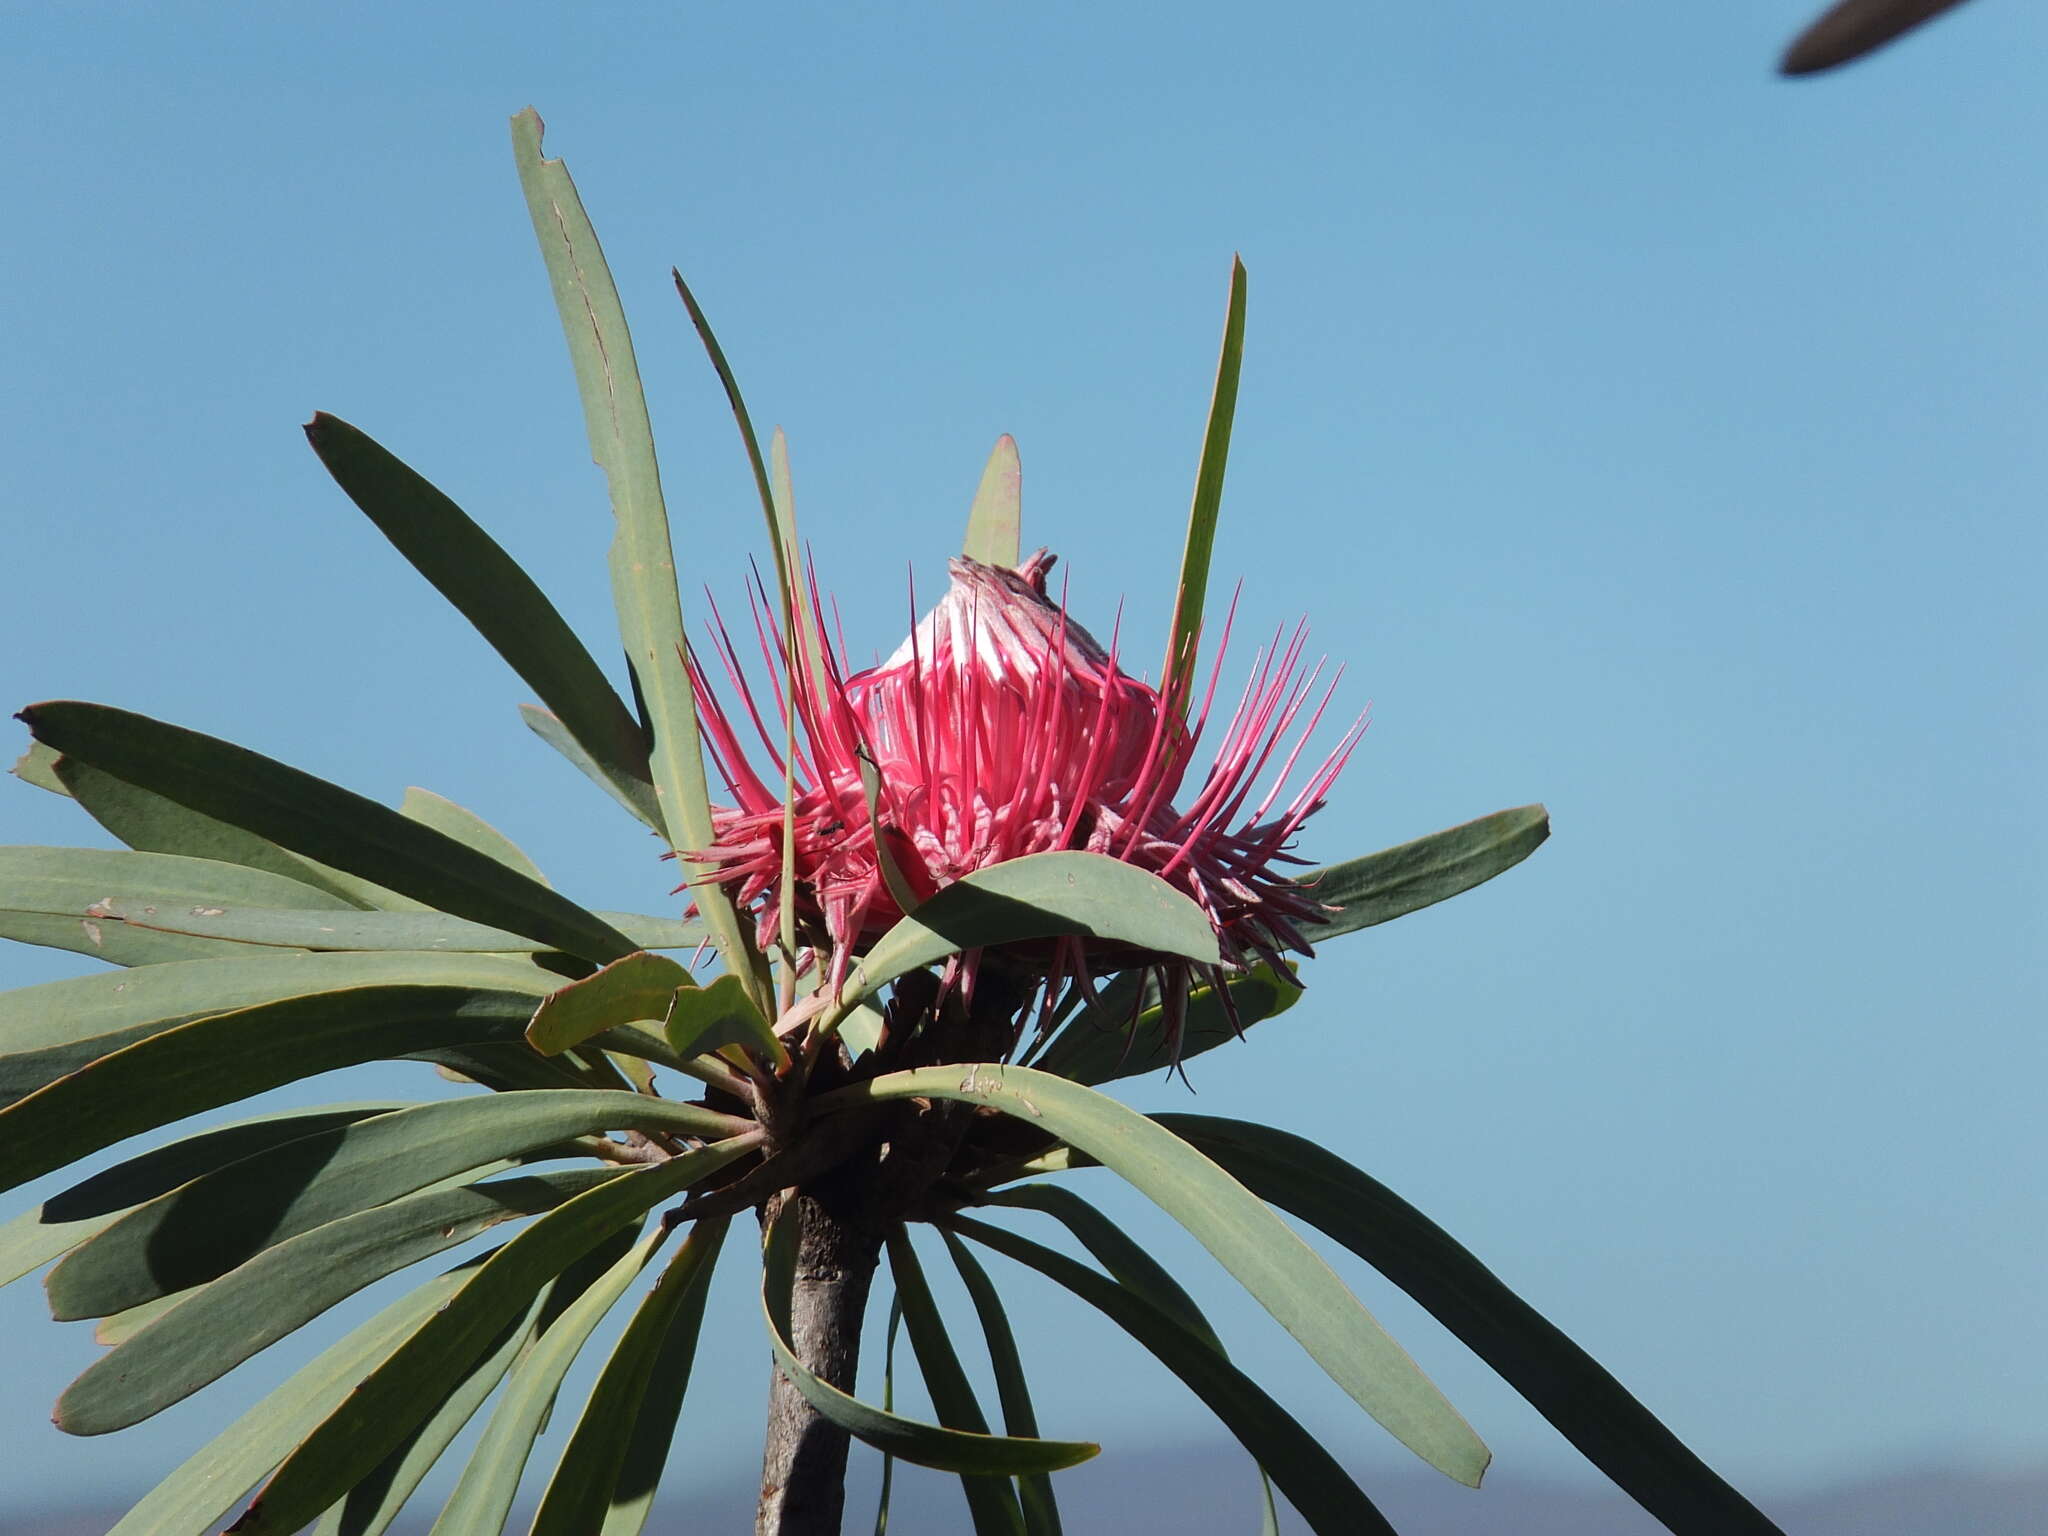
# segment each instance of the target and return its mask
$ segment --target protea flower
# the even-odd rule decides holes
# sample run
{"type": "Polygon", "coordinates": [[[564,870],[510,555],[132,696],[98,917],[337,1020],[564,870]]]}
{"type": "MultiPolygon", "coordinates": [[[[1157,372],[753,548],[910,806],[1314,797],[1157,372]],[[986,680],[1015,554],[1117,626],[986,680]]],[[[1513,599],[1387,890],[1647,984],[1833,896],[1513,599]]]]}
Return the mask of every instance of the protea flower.
{"type": "MultiPolygon", "coordinates": [[[[1183,703],[1121,670],[1117,657],[1046,594],[1054,556],[1041,549],[1013,569],[954,558],[949,590],[884,664],[849,676],[817,627],[800,623],[795,671],[781,665],[783,636],[761,597],[755,624],[776,677],[774,709],[757,704],[722,625],[715,632],[717,650],[774,771],[757,775],[703,669],[691,663],[705,739],[736,804],[714,809],[715,845],[696,854],[754,915],[764,951],[776,941],[780,883],[793,879],[795,908],[809,940],[830,951],[834,976],[902,914],[895,889],[918,901],[970,872],[1004,860],[1055,850],[1084,850],[1125,860],[1170,882],[1207,912],[1231,970],[1268,958],[1286,976],[1282,951],[1310,952],[1299,924],[1324,908],[1286,875],[1294,833],[1319,806],[1365,726],[1362,717],[1289,799],[1280,796],[1330,696],[1314,699],[1321,665],[1302,673],[1303,629],[1261,653],[1207,775],[1190,797],[1181,793],[1215,693],[1214,678],[1190,726],[1183,703]],[[802,728],[793,777],[794,832],[786,865],[781,716],[788,687],[802,728]],[[1261,799],[1247,803],[1297,722],[1301,728],[1261,799]],[[878,816],[871,821],[862,761],[872,764],[878,816]]],[[[1090,954],[1080,939],[1061,939],[1040,956],[1048,1004],[1061,982],[1144,960],[1090,954]]],[[[1159,977],[1171,1011],[1192,979],[1178,961],[1159,977]]]]}

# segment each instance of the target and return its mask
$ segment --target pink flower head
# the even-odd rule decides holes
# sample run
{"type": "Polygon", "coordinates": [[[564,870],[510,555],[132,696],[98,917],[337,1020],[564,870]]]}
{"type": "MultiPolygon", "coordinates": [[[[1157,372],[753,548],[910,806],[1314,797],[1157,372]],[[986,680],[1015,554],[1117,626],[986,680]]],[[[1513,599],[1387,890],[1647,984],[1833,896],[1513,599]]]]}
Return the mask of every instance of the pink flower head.
{"type": "MultiPolygon", "coordinates": [[[[732,723],[693,656],[691,668],[705,740],[736,805],[714,809],[715,845],[695,854],[755,917],[764,950],[776,941],[779,883],[794,878],[796,911],[808,934],[830,946],[836,973],[901,916],[869,816],[861,771],[863,757],[876,769],[881,844],[901,881],[918,900],[972,871],[1025,854],[1081,849],[1128,861],[1171,883],[1208,913],[1229,967],[1308,948],[1299,925],[1325,909],[1276,867],[1301,864],[1288,850],[1296,830],[1316,810],[1364,728],[1361,719],[1284,806],[1275,803],[1329,697],[1317,701],[1263,799],[1246,809],[1254,786],[1309,703],[1321,667],[1301,676],[1302,630],[1262,656],[1202,784],[1183,805],[1179,796],[1215,687],[1189,729],[1178,702],[1121,670],[1116,657],[1045,593],[1054,557],[1041,549],[1014,570],[955,557],[948,591],[886,663],[849,676],[821,639],[802,645],[793,677],[781,675],[782,634],[757,606],[757,626],[778,681],[773,714],[758,709],[722,626],[716,646],[775,771],[766,780],[751,769],[732,723]],[[783,686],[790,688],[801,727],[794,774],[794,859],[784,870],[783,686]]],[[[1048,984],[1096,971],[1078,938],[1055,942],[1048,984]]]]}

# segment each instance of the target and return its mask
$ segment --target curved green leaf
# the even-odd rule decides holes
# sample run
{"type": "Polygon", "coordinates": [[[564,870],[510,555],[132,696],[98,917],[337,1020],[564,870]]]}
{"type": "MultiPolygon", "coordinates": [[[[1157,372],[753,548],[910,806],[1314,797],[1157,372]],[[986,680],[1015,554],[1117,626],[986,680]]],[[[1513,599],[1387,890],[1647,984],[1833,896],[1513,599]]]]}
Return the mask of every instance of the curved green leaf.
{"type": "Polygon", "coordinates": [[[1778,1528],[1706,1466],[1602,1367],[1500,1281],[1471,1253],[1386,1187],[1312,1141],[1262,1125],[1204,1116],[1162,1115],[1155,1118],[1221,1164],[1253,1192],[1315,1226],[1386,1275],[1477,1353],[1611,1479],[1672,1531],[1685,1536],[1777,1536],[1778,1528]]]}
{"type": "Polygon", "coordinates": [[[680,854],[715,845],[692,685],[683,662],[687,637],[654,445],[630,333],[604,255],[564,163],[542,156],[543,122],[530,108],[512,119],[514,157],[577,377],[591,451],[605,474],[615,516],[615,535],[610,551],[613,592],[628,662],[653,735],[650,765],[663,823],[727,965],[763,999],[770,995],[765,974],[723,886],[697,883],[711,871],[680,854]]]}
{"type": "Polygon", "coordinates": [[[1393,1529],[1327,1450],[1281,1406],[1205,1341],[1125,1288],[1068,1257],[996,1227],[956,1216],[946,1226],[1046,1275],[1104,1313],[1184,1381],[1255,1458],[1319,1536],[1392,1536],[1393,1529]]]}
{"type": "MultiPolygon", "coordinates": [[[[905,1228],[898,1223],[887,1233],[887,1248],[899,1306],[935,1412],[946,1427],[986,1437],[989,1427],[950,1341],[905,1228]]],[[[965,1474],[960,1479],[977,1536],[1024,1536],[1025,1527],[1014,1486],[1007,1477],[965,1474]]]]}
{"type": "Polygon", "coordinates": [[[10,772],[24,782],[58,795],[69,796],[71,792],[58,775],[56,769],[61,759],[59,754],[42,743],[32,741],[28,749],[11,765],[10,772]]]}
{"type": "Polygon", "coordinates": [[[98,1058],[0,1111],[0,1190],[17,1186],[142,1131],[318,1073],[373,1060],[416,1055],[444,1046],[519,1041],[532,1006],[531,994],[464,987],[394,985],[357,987],[266,1003],[177,1025],[98,1058]]]}
{"type": "Polygon", "coordinates": [[[1001,1476],[1034,1471],[1058,1471],[1096,1455],[1099,1445],[974,1434],[904,1418],[861,1401],[820,1378],[797,1358],[789,1341],[796,1252],[796,1221],[786,1216],[771,1223],[765,1240],[762,1303],[772,1350],[785,1376],[819,1413],[861,1441],[900,1459],[939,1470],[1001,1476]]]}
{"type": "Polygon", "coordinates": [[[695,989],[695,982],[686,969],[672,960],[643,951],[617,959],[592,974],[559,987],[540,1003],[526,1032],[528,1043],[541,1053],[551,1055],[572,1048],[612,1028],[639,1021],[665,1021],[680,989],[695,989]]]}
{"type": "Polygon", "coordinates": [[[499,1342],[427,1418],[323,1515],[314,1536],[381,1536],[398,1516],[408,1499],[533,1341],[555,1293],[551,1285],[536,1295],[525,1314],[503,1333],[499,1342]]]}
{"type": "Polygon", "coordinates": [[[788,1052],[737,979],[728,973],[704,987],[673,992],[673,1005],[665,1017],[663,1033],[672,1051],[683,1057],[701,1055],[728,1045],[747,1045],[778,1065],[787,1065],[788,1052]]]}
{"type": "Polygon", "coordinates": [[[132,1210],[77,1248],[50,1275],[46,1285],[53,1314],[60,1319],[99,1316],[219,1277],[264,1249],[491,1161],[549,1155],[576,1137],[613,1129],[701,1136],[732,1135],[749,1128],[747,1122],[700,1107],[623,1091],[552,1089],[456,1099],[425,1104],[319,1131],[214,1171],[132,1210]]]}
{"type": "MultiPolygon", "coordinates": [[[[999,1295],[984,1269],[962,1242],[949,1231],[941,1234],[981,1322],[1004,1415],[1005,1431],[1013,1436],[1036,1437],[1040,1434],[1020,1354],[999,1295]]],[[[1017,1495],[1027,1536],[1061,1536],[1062,1529],[1051,1479],[1043,1474],[1028,1474],[1017,1479],[1017,1495]]]]}
{"type": "Polygon", "coordinates": [[[376,885],[290,853],[270,841],[193,810],[73,758],[57,758],[55,770],[64,787],[99,824],[131,848],[233,863],[278,874],[319,888],[355,906],[373,907],[418,905],[376,885]]]}
{"type": "Polygon", "coordinates": [[[1162,693],[1186,716],[1201,634],[1206,591],[1231,436],[1241,368],[1245,321],[1247,280],[1243,262],[1234,255],[1223,339],[1197,476],[1175,603],[1170,640],[1162,677],[1162,693]]]}
{"type": "Polygon", "coordinates": [[[453,604],[536,694],[608,777],[624,784],[648,779],[648,744],[639,724],[554,605],[512,557],[446,495],[356,427],[321,412],[305,428],[310,444],[343,490],[422,576],[453,604]]]}
{"type": "Polygon", "coordinates": [[[270,1246],[125,1336],[100,1342],[117,1344],[76,1379],[58,1400],[57,1427],[76,1435],[103,1434],[142,1421],[202,1388],[344,1299],[387,1275],[480,1235],[503,1222],[552,1210],[571,1197],[624,1175],[620,1169],[580,1168],[411,1195],[322,1225],[270,1246]]]}
{"type": "Polygon", "coordinates": [[[814,1100],[814,1114],[840,1106],[926,1096],[985,1105],[1053,1134],[1118,1173],[1186,1227],[1364,1409],[1426,1461],[1460,1481],[1476,1487],[1490,1456],[1472,1429],[1319,1257],[1261,1202],[1217,1165],[1170,1131],[1103,1094],[1042,1072],[996,1064],[929,1068],[892,1074],[834,1091],[814,1100]]]}
{"type": "Polygon", "coordinates": [[[311,1521],[373,1468],[459,1384],[498,1333],[520,1313],[540,1287],[622,1227],[640,1219],[647,1210],[759,1145],[757,1137],[747,1136],[691,1151],[664,1163],[639,1168],[571,1200],[513,1237],[477,1269],[466,1284],[428,1319],[286,1458],[232,1529],[246,1536],[284,1536],[311,1521]]]}
{"type": "Polygon", "coordinates": [[[415,786],[407,788],[400,804],[400,814],[431,827],[543,885],[551,884],[532,859],[509,838],[477,814],[443,796],[415,786]]]}
{"type": "Polygon", "coordinates": [[[650,1511],[690,1377],[712,1271],[728,1225],[724,1217],[696,1223],[655,1286],[635,1312],[601,1372],[543,1496],[529,1536],[638,1536],[650,1511]]]}
{"type": "MultiPolygon", "coordinates": [[[[600,965],[634,948],[620,933],[569,900],[465,845],[378,803],[240,746],[129,712],[82,702],[56,701],[28,706],[20,715],[37,737],[61,751],[189,807],[260,835],[295,853],[372,881],[452,915],[518,932],[600,965]]],[[[255,901],[250,905],[315,906],[316,900],[255,901]]]]}
{"type": "Polygon", "coordinates": [[[121,965],[142,965],[232,953],[232,946],[218,942],[145,933],[129,928],[123,918],[210,911],[230,902],[351,911],[343,899],[291,878],[234,864],[159,853],[62,848],[0,847],[0,937],[70,949],[121,965]]]}
{"type": "Polygon", "coordinates": [[[982,868],[943,888],[892,927],[858,964],[841,1001],[845,1005],[871,994],[899,976],[962,951],[988,945],[1076,934],[1215,965],[1221,961],[1214,931],[1202,909],[1172,886],[1133,865],[1098,854],[1064,851],[1030,855],[982,868]]]}
{"type": "MultiPolygon", "coordinates": [[[[882,1409],[892,1411],[894,1407],[894,1362],[897,1343],[902,1321],[901,1298],[892,1295],[890,1310],[885,1331],[882,1409]]],[[[886,1536],[889,1520],[893,1484],[894,1458],[884,1452],[882,1460],[874,1536],[886,1536]]]]}
{"type": "MultiPolygon", "coordinates": [[[[217,905],[201,909],[122,914],[129,928],[187,935],[244,946],[296,948],[324,952],[407,951],[430,953],[513,953],[546,950],[540,940],[435,912],[301,910],[217,905]]],[[[625,913],[592,913],[644,948],[695,949],[707,937],[701,924],[625,913]]],[[[247,951],[218,949],[208,945],[209,957],[230,958],[247,951]]]]}
{"type": "Polygon", "coordinates": [[[1010,569],[1020,564],[1021,518],[1021,465],[1015,440],[1007,433],[998,438],[983,471],[971,506],[962,552],[967,558],[1010,569]]]}
{"type": "Polygon", "coordinates": [[[383,1360],[455,1294],[482,1260],[476,1260],[433,1280],[402,1297],[336,1343],[259,1402],[166,1477],[110,1530],[107,1536],[206,1536],[222,1516],[311,1430],[348,1400],[364,1373],[383,1360]]]}
{"type": "Polygon", "coordinates": [[[542,1431],[563,1378],[597,1325],[652,1259],[668,1232],[659,1226],[602,1269],[548,1324],[530,1349],[513,1366],[506,1387],[458,1481],[431,1530],[430,1536],[496,1536],[504,1527],[535,1441],[542,1431]]]}
{"type": "Polygon", "coordinates": [[[1335,909],[1319,922],[1300,924],[1304,935],[1313,943],[1391,920],[1450,898],[1497,876],[1529,856],[1549,835],[1548,811],[1539,804],[1499,812],[1357,859],[1309,871],[1297,879],[1319,901],[1335,909]]]}
{"type": "Polygon", "coordinates": [[[212,1170],[314,1132],[408,1106],[388,1101],[368,1104],[318,1106],[281,1112],[206,1130],[104,1169],[0,1225],[0,1285],[29,1273],[114,1223],[130,1208],[168,1192],[212,1170]]]}

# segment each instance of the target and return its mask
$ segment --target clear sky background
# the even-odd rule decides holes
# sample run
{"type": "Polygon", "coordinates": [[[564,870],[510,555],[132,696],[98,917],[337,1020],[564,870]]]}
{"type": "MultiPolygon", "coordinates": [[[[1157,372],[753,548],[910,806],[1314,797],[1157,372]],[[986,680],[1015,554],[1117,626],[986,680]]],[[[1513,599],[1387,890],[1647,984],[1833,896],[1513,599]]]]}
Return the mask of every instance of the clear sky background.
{"type": "MultiPolygon", "coordinates": [[[[6,236],[0,243],[2,698],[96,698],[218,733],[391,801],[417,783],[479,810],[589,905],[672,910],[650,840],[519,724],[522,687],[329,484],[297,430],[315,408],[350,418],[442,485],[529,566],[600,655],[615,656],[603,561],[610,520],[507,148],[506,117],[533,102],[578,179],[626,298],[657,421],[686,587],[738,602],[760,521],[729,417],[666,278],[679,264],[712,314],[759,418],[790,430],[800,511],[857,656],[889,652],[905,627],[907,577],[935,592],[990,442],[1007,430],[1023,445],[1026,539],[1063,553],[1076,614],[1149,655],[1162,638],[1234,250],[1250,268],[1250,334],[1217,565],[1253,633],[1305,616],[1374,726],[1302,849],[1334,860],[1540,798],[1556,832],[1530,862],[1471,896],[1329,946],[1303,1006],[1170,1082],[1130,1084],[1133,1103],[1281,1121],[1377,1173],[1467,1242],[1739,1484],[1770,1491],[1902,1464],[2030,1464],[2048,1455],[2043,1309],[2044,554],[2048,15],[2015,0],[1984,0],[1841,76],[1786,84],[1769,63],[1818,0],[1702,5],[744,5],[8,6],[6,236]]],[[[311,1347],[296,1341],[118,1441],[65,1441],[43,1415],[94,1347],[24,1283],[0,1293],[0,1507],[145,1486],[311,1347]]],[[[1199,1405],[1083,1315],[1017,1279],[1026,1344],[1072,1350],[1067,1371],[1038,1370],[1047,1432],[1150,1445],[1205,1432],[1199,1405]]],[[[723,1274],[678,1486],[752,1479],[766,1359],[740,1248],[723,1274]]],[[[1199,1295],[1260,1377],[1348,1457],[1402,1457],[1198,1254],[1131,1204],[1111,1202],[1190,1266],[1199,1295]]],[[[1573,1452],[1435,1326],[1347,1260],[1359,1287],[1516,1472],[1580,1476],[1573,1452]]],[[[103,843],[96,827],[60,800],[0,783],[0,842],[103,843]]],[[[0,957],[9,985],[76,973],[76,957],[17,949],[0,957]]],[[[303,1097],[434,1090],[396,1067],[303,1097]]]]}

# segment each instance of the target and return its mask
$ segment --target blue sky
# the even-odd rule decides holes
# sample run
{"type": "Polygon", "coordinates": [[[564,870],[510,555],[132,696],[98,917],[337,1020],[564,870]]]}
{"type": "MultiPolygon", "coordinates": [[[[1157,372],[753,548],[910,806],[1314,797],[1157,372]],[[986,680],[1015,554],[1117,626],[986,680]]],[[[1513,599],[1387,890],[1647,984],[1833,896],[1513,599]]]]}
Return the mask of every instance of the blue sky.
{"type": "MultiPolygon", "coordinates": [[[[1027,540],[1062,552],[1083,621],[1162,638],[1233,250],[1251,271],[1248,354],[1217,563],[1255,632],[1305,616],[1375,722],[1303,851],[1341,859],[1515,803],[1547,801],[1556,835],[1526,866],[1468,898],[1329,946],[1302,1007],[1174,1083],[1133,1084],[1133,1102],[1282,1121],[1377,1173],[1457,1233],[1736,1481],[1767,1490],[1906,1461],[2026,1462],[2048,1454],[2039,1384],[2044,950],[2042,492],[2048,298],[2039,12],[1985,0],[1841,76],[1785,84],[1768,65],[1816,0],[1686,7],[1382,6],[614,6],[10,7],[8,237],[0,242],[9,599],[0,609],[0,697],[100,699],[221,734],[389,800],[418,783],[478,809],[590,905],[666,911],[668,882],[645,836],[523,730],[522,688],[331,487],[297,430],[315,408],[351,419],[438,482],[527,564],[601,656],[615,655],[602,561],[609,520],[508,152],[505,118],[533,102],[578,179],[637,327],[689,598],[738,599],[760,524],[729,418],[666,279],[680,265],[710,312],[760,419],[790,430],[800,512],[858,657],[901,638],[909,577],[934,592],[992,439],[1022,443],[1027,540]]],[[[102,1480],[138,1489],[276,1375],[265,1361],[119,1442],[66,1442],[42,1417],[93,1347],[20,1284],[0,1294],[11,1362],[0,1389],[0,1509],[102,1480]]],[[[1048,1432],[1154,1443],[1196,1431],[1199,1408],[1067,1307],[1020,1299],[1026,1341],[1076,1354],[1040,1404],[1048,1432]]],[[[1425,1319],[1350,1266],[1364,1293],[1514,1469],[1574,1476],[1571,1451],[1425,1319]]],[[[1197,1266],[1197,1292],[1266,1382],[1349,1457],[1399,1456],[1278,1333],[1197,1266]]],[[[707,1362],[735,1404],[698,1424],[687,1478],[750,1479],[765,1355],[737,1263],[707,1362]]],[[[37,790],[0,784],[0,842],[95,843],[98,829],[37,790]]],[[[74,973],[68,955],[0,956],[8,985],[74,973]]],[[[397,1071],[319,1096],[429,1089],[397,1071]]]]}

